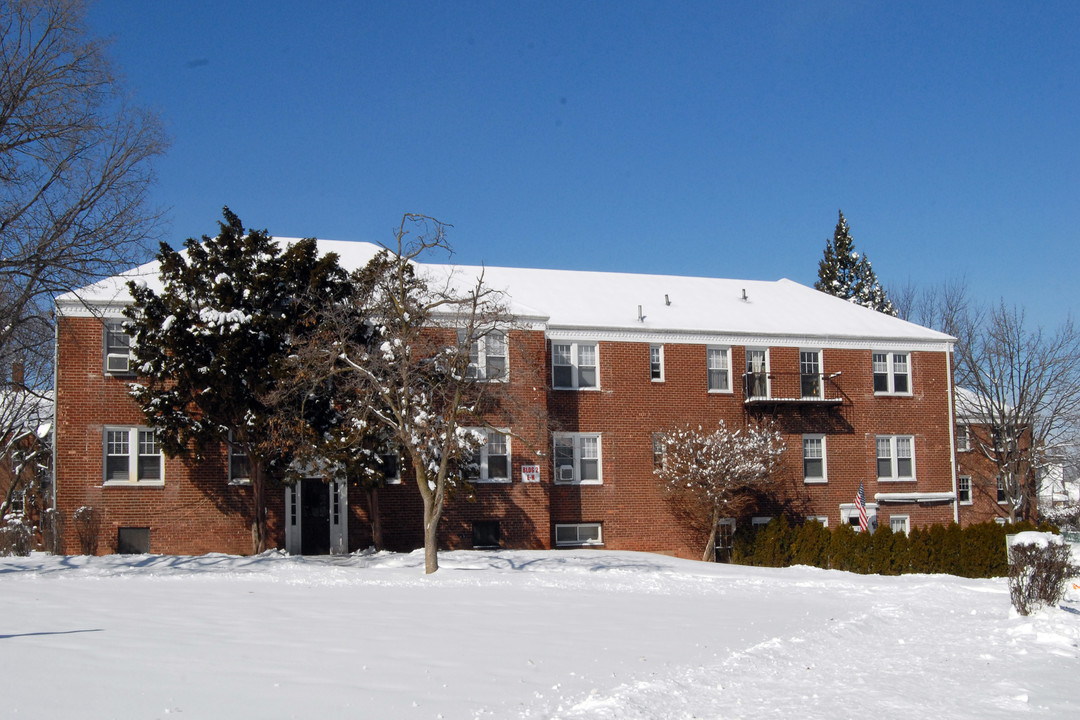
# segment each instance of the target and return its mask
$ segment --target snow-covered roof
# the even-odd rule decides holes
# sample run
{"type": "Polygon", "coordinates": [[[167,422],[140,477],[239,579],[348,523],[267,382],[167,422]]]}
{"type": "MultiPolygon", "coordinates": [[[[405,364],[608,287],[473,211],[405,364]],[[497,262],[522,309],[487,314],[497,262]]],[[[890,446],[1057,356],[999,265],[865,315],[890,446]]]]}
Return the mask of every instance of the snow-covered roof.
{"type": "MultiPolygon", "coordinates": [[[[768,338],[771,344],[809,345],[828,347],[880,346],[949,348],[953,339],[948,335],[879,313],[786,279],[767,281],[568,270],[471,266],[428,263],[420,267],[434,278],[450,281],[461,289],[473,286],[482,272],[486,286],[505,292],[512,313],[543,325],[550,336],[587,334],[598,339],[626,339],[663,338],[671,342],[726,342],[748,344],[768,338]]],[[[117,310],[131,300],[125,285],[131,279],[160,288],[156,261],[57,299],[58,311],[77,315],[85,302],[101,311],[117,310]]],[[[372,243],[319,240],[319,251],[336,253],[345,269],[361,268],[380,248],[372,243]]]]}

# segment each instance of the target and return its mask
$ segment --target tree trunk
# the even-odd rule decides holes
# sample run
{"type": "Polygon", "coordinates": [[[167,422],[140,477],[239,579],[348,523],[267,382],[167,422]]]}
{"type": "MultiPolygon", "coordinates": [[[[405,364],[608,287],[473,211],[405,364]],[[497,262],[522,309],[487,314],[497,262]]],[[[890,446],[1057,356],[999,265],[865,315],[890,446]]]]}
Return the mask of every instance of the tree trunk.
{"type": "Polygon", "coordinates": [[[439,521],[441,517],[442,507],[434,499],[425,497],[424,508],[424,531],[425,553],[425,573],[430,574],[438,571],[438,539],[437,535],[439,521]]]}
{"type": "Polygon", "coordinates": [[[254,515],[252,523],[252,546],[253,554],[259,554],[267,550],[266,531],[265,494],[264,472],[261,462],[251,462],[254,515]]]}
{"type": "Polygon", "coordinates": [[[369,518],[372,535],[372,544],[377,551],[381,551],[383,547],[382,527],[379,503],[379,496],[378,487],[367,487],[367,491],[369,518]]]}
{"type": "Polygon", "coordinates": [[[715,562],[715,547],[719,518],[719,509],[714,509],[712,516],[711,530],[704,554],[701,561],[708,562],[715,562]]]}

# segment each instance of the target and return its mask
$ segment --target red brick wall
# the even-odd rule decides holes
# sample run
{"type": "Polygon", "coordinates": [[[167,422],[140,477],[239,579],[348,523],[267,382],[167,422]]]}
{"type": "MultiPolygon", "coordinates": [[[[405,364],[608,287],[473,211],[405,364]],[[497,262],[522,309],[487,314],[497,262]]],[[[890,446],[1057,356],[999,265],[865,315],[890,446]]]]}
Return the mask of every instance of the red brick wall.
{"type": "MultiPolygon", "coordinates": [[[[746,407],[742,388],[745,348],[730,348],[732,393],[709,393],[706,388],[706,345],[668,344],[664,346],[665,381],[650,381],[648,342],[599,342],[599,390],[551,390],[550,346],[542,330],[516,330],[510,333],[510,399],[501,415],[488,418],[493,425],[512,427],[512,483],[479,484],[449,500],[440,531],[442,548],[470,548],[474,521],[498,520],[504,547],[552,548],[556,523],[601,522],[605,547],[700,557],[705,541],[679,522],[652,472],[652,434],[686,423],[711,427],[721,418],[730,425],[773,416],[786,439],[786,508],[795,514],[828,516],[831,526],[840,522],[840,503],[851,503],[861,481],[869,503],[876,492],[952,491],[947,353],[911,352],[912,396],[874,396],[870,350],[823,349],[823,374],[841,373],[834,381],[845,399],[838,408],[807,405],[746,407]],[[566,485],[553,483],[552,432],[601,432],[602,485],[566,485]],[[914,435],[917,482],[877,483],[874,438],[880,434],[914,435]],[[802,433],[826,433],[828,484],[806,486],[802,481],[802,433]],[[541,481],[532,485],[520,482],[522,465],[540,465],[541,481]]],[[[95,318],[58,318],[57,457],[58,510],[67,522],[80,505],[93,505],[103,513],[101,552],[112,551],[119,526],[150,527],[153,553],[250,552],[250,488],[228,485],[224,450],[216,460],[197,465],[179,458],[166,460],[164,487],[103,487],[103,426],[145,424],[126,390],[131,378],[109,377],[103,372],[102,323],[95,318]]],[[[422,545],[422,505],[407,466],[402,483],[378,491],[384,542],[389,549],[408,550],[422,545]]],[[[880,505],[878,515],[881,525],[893,514],[909,515],[913,526],[953,520],[953,503],[880,505]]],[[[350,488],[349,548],[354,550],[371,544],[369,498],[358,488],[350,488]]],[[[271,541],[283,547],[283,490],[269,492],[271,541]]],[[[798,348],[772,347],[769,362],[773,373],[798,372],[798,348]]],[[[750,510],[753,514],[772,515],[781,509],[775,504],[750,510]]],[[[78,551],[73,532],[67,532],[67,551],[78,551]]]]}

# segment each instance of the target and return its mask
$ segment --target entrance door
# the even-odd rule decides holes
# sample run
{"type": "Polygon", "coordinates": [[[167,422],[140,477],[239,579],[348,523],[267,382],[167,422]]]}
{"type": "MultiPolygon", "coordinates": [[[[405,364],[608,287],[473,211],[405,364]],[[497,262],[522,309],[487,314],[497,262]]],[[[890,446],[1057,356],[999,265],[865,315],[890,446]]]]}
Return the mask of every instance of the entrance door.
{"type": "Polygon", "coordinates": [[[347,552],[347,483],[334,481],[328,483],[318,478],[304,479],[285,489],[286,531],[286,551],[292,554],[314,555],[347,552]]]}

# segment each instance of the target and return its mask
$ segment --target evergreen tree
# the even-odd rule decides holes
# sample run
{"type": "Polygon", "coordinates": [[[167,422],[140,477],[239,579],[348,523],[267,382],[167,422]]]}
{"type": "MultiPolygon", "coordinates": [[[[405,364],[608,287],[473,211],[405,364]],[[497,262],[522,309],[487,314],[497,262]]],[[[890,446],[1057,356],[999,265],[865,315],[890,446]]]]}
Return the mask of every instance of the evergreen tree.
{"type": "MultiPolygon", "coordinates": [[[[170,457],[189,453],[200,459],[206,451],[220,455],[222,444],[247,456],[251,473],[253,552],[261,552],[268,547],[265,528],[266,483],[271,472],[282,474],[288,460],[271,440],[271,421],[276,411],[270,401],[291,345],[317,324],[300,299],[312,296],[331,298],[345,289],[345,277],[333,255],[318,257],[315,239],[302,240],[284,249],[265,231],[244,230],[240,219],[226,208],[218,237],[186,240],[183,254],[162,243],[158,255],[163,289],[160,295],[144,284],[128,284],[134,301],[125,311],[140,382],[132,385],[131,393],[140,406],[148,424],[156,428],[161,449],[170,457]]],[[[324,401],[308,401],[300,410],[313,422],[330,422],[332,408],[324,401]]]]}
{"type": "Polygon", "coordinates": [[[892,316],[898,313],[878,281],[867,256],[857,252],[846,220],[841,210],[833,239],[827,242],[823,259],[819,261],[818,280],[815,284],[816,289],[892,316]]]}

